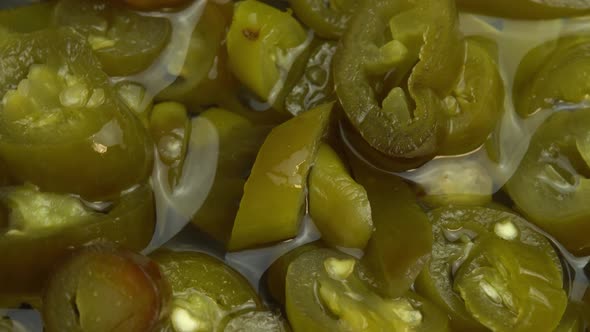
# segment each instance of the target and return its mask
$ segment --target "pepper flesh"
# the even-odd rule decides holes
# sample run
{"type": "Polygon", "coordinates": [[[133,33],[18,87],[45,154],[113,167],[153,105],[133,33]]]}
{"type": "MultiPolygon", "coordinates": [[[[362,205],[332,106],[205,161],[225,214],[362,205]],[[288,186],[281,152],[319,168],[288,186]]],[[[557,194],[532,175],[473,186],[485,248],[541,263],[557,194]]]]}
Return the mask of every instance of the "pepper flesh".
{"type": "Polygon", "coordinates": [[[234,224],[228,247],[230,251],[234,251],[253,247],[288,239],[296,236],[298,232],[305,198],[305,191],[308,173],[314,159],[322,138],[326,132],[330,119],[332,104],[326,104],[304,113],[274,128],[267,137],[259,152],[250,175],[244,187],[244,192],[234,224]]]}
{"type": "Polygon", "coordinates": [[[89,200],[107,200],[118,197],[120,192],[144,181],[150,175],[153,158],[152,144],[143,125],[119,100],[93,55],[79,35],[68,29],[42,31],[24,35],[12,34],[0,47],[0,93],[3,97],[0,106],[0,156],[5,162],[10,176],[20,183],[31,182],[45,191],[73,193],[78,194],[89,200]]]}
{"type": "Polygon", "coordinates": [[[356,6],[357,1],[353,0],[332,0],[328,1],[318,0],[289,0],[289,3],[296,16],[304,23],[315,31],[320,37],[330,39],[338,39],[344,32],[356,6]]]}
{"type": "Polygon", "coordinates": [[[586,0],[519,0],[515,1],[511,0],[499,0],[492,2],[485,0],[457,0],[457,4],[460,9],[474,12],[486,15],[520,19],[541,19],[558,18],[572,16],[581,16],[590,13],[590,1],[586,0]]]}
{"type": "Polygon", "coordinates": [[[428,214],[433,224],[434,241],[431,259],[417,278],[415,286],[417,292],[437,304],[450,315],[452,328],[459,331],[487,331],[483,324],[499,331],[508,331],[502,325],[512,323],[511,328],[520,328],[524,331],[532,331],[525,323],[556,327],[560,316],[555,317],[565,309],[566,299],[562,286],[562,271],[558,256],[547,239],[528,226],[525,220],[508,211],[481,207],[447,207],[434,210],[428,214]],[[495,300],[497,306],[495,312],[483,311],[490,315],[509,306],[511,312],[518,312],[521,325],[507,318],[497,319],[481,316],[477,305],[483,305],[488,297],[495,300]],[[530,281],[522,283],[523,276],[515,277],[519,272],[532,276],[541,276],[542,281],[530,281]],[[507,284],[518,292],[511,303],[508,299],[506,289],[507,284]],[[481,264],[484,269],[475,269],[473,263],[480,262],[478,256],[492,259],[481,264]],[[537,298],[525,293],[530,290],[537,290],[537,298]],[[552,315],[539,314],[548,307],[552,315]],[[527,313],[537,312],[538,317],[526,317],[527,313]],[[490,236],[494,240],[493,244],[486,244],[490,236]],[[465,277],[471,273],[471,278],[465,277]]]}
{"type": "Polygon", "coordinates": [[[319,148],[315,163],[310,173],[309,186],[309,212],[315,224],[322,234],[322,239],[332,245],[343,247],[363,249],[371,237],[373,230],[373,222],[371,216],[371,207],[365,189],[351,178],[349,172],[334,150],[329,145],[323,144],[319,148]]]}

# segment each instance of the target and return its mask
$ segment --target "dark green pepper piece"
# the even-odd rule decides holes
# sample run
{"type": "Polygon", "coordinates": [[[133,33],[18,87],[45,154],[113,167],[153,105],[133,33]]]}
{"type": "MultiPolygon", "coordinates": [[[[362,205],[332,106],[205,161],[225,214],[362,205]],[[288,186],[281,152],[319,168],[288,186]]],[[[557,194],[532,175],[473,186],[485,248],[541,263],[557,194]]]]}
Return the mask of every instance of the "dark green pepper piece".
{"type": "Polygon", "coordinates": [[[172,30],[170,22],[166,18],[143,16],[123,8],[118,8],[111,2],[104,0],[60,0],[55,7],[53,21],[56,26],[72,26],[85,35],[89,44],[100,61],[105,72],[112,76],[124,76],[133,74],[143,70],[153,63],[167,44],[172,30]]]}
{"type": "Polygon", "coordinates": [[[388,296],[393,297],[400,296],[409,290],[415,279],[423,268],[430,257],[433,243],[432,228],[427,216],[418,205],[416,196],[403,180],[394,175],[382,173],[357,160],[352,161],[354,175],[358,182],[365,187],[369,198],[375,230],[367,246],[362,260],[374,277],[381,291],[388,296]]]}
{"type": "MultiPolygon", "coordinates": [[[[537,298],[528,298],[523,293],[533,289],[540,290],[539,299],[546,297],[548,304],[555,305],[550,313],[557,314],[565,309],[565,293],[562,288],[562,269],[557,255],[548,240],[529,226],[525,220],[508,211],[481,207],[468,207],[462,208],[449,207],[433,210],[428,214],[433,224],[434,241],[431,259],[419,276],[415,285],[416,291],[446,310],[450,317],[453,329],[460,331],[487,331],[482,323],[491,328],[497,327],[499,331],[503,331],[501,324],[510,322],[514,316],[504,317],[500,320],[487,320],[481,316],[477,316],[477,305],[483,305],[488,298],[497,301],[495,311],[484,309],[484,313],[492,315],[511,306],[511,314],[520,312],[524,315],[538,305],[537,298]],[[532,282],[522,284],[526,276],[513,276],[516,270],[532,275],[539,275],[544,280],[533,281],[542,286],[534,288],[532,282]],[[522,300],[518,302],[502,299],[500,290],[508,290],[508,285],[520,293],[504,292],[506,299],[511,295],[522,300]],[[484,269],[477,269],[475,263],[479,263],[484,269]],[[486,277],[486,284],[478,282],[486,277]]],[[[556,326],[560,316],[548,316],[544,324],[556,326]]],[[[542,321],[544,314],[539,317],[518,317],[525,322],[529,321],[534,324],[535,320],[542,321]]]]}
{"type": "Polygon", "coordinates": [[[494,59],[487,46],[482,46],[479,40],[471,39],[464,40],[458,30],[457,13],[453,1],[425,0],[415,1],[368,0],[351,20],[349,31],[344,36],[334,58],[334,67],[336,91],[348,119],[361,135],[373,148],[392,158],[423,158],[438,154],[458,154],[470,151],[484,143],[500,113],[503,88],[494,59]]]}
{"type": "Polygon", "coordinates": [[[17,188],[7,188],[2,190],[1,199],[4,207],[9,213],[9,227],[0,233],[0,250],[3,254],[0,260],[0,291],[5,294],[26,295],[39,291],[56,261],[72,250],[93,241],[109,241],[134,250],[141,250],[148,244],[154,232],[155,222],[154,200],[151,189],[147,186],[142,186],[122,196],[111,204],[110,209],[104,212],[92,210],[77,198],[67,195],[40,192],[32,186],[17,188]]]}
{"type": "Polygon", "coordinates": [[[286,278],[286,312],[294,332],[313,331],[364,331],[368,332],[387,331],[448,331],[448,318],[435,307],[419,297],[409,293],[397,298],[383,297],[376,294],[368,283],[367,275],[359,261],[351,256],[329,249],[317,249],[300,254],[289,266],[286,278]]]}

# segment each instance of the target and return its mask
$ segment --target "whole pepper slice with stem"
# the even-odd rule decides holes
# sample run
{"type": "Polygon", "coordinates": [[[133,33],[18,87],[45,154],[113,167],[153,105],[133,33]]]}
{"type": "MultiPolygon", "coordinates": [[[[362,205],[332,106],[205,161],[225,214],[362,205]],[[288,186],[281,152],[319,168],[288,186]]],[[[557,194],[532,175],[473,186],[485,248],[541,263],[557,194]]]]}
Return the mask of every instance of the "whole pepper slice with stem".
{"type": "Polygon", "coordinates": [[[115,2],[104,0],[60,0],[55,6],[53,16],[53,26],[72,26],[86,37],[88,42],[99,60],[105,72],[112,76],[127,76],[144,70],[155,61],[169,41],[172,29],[169,21],[162,17],[153,17],[141,15],[117,5],[115,2]]]}
{"type": "Polygon", "coordinates": [[[380,297],[370,285],[367,272],[363,268],[360,262],[353,257],[331,249],[316,249],[300,254],[288,267],[285,286],[286,304],[286,312],[294,332],[309,331],[448,331],[448,318],[433,305],[411,292],[399,297],[380,297]]]}
{"type": "Polygon", "coordinates": [[[29,296],[38,294],[55,263],[72,250],[91,242],[102,241],[112,242],[133,250],[141,250],[150,242],[155,226],[155,216],[153,195],[150,187],[145,184],[125,194],[109,204],[101,203],[92,208],[78,198],[71,195],[41,192],[35,186],[5,187],[0,194],[0,211],[6,219],[6,225],[0,229],[0,249],[3,253],[0,259],[0,268],[3,272],[0,276],[0,293],[11,294],[15,297],[29,296]]]}
{"type": "Polygon", "coordinates": [[[354,176],[361,185],[366,189],[369,200],[375,229],[368,243],[362,261],[374,277],[381,292],[386,295],[392,297],[400,296],[409,290],[418,275],[430,258],[433,242],[432,227],[426,215],[418,204],[416,196],[408,185],[400,178],[394,175],[383,173],[353,157],[351,161],[354,176]]]}
{"type": "Polygon", "coordinates": [[[299,19],[306,25],[314,30],[320,37],[328,39],[339,39],[344,32],[357,4],[356,0],[331,0],[327,1],[321,0],[289,0],[289,5],[299,19]]]}
{"type": "Polygon", "coordinates": [[[587,202],[590,192],[590,137],[589,133],[590,109],[581,109],[555,113],[545,121],[533,136],[528,150],[515,173],[506,184],[505,189],[517,206],[530,220],[555,237],[569,250],[576,254],[581,255],[590,253],[590,240],[584,234],[590,230],[588,219],[590,212],[587,202]]]}
{"type": "Polygon", "coordinates": [[[295,237],[298,233],[306,196],[307,177],[322,139],[326,132],[330,121],[333,104],[329,103],[303,113],[274,128],[267,137],[259,151],[250,175],[244,187],[244,194],[241,200],[228,246],[230,251],[235,251],[250,248],[284,240],[295,237]]]}
{"type": "Polygon", "coordinates": [[[147,257],[122,249],[105,245],[101,246],[89,246],[75,253],[68,259],[57,267],[49,279],[44,295],[43,315],[45,327],[48,332],[68,331],[83,332],[116,331],[124,332],[147,331],[152,330],[160,319],[169,295],[169,288],[157,265],[147,257]]]}
{"type": "Polygon", "coordinates": [[[151,172],[153,157],[152,143],[140,120],[124,106],[108,82],[108,77],[99,69],[100,65],[80,35],[67,27],[56,30],[44,30],[28,34],[11,34],[0,45],[0,94],[2,98],[0,105],[0,156],[4,161],[10,176],[16,182],[31,182],[45,191],[71,193],[77,194],[88,200],[107,200],[118,197],[121,192],[145,181],[151,172]]]}
{"type": "Polygon", "coordinates": [[[417,158],[430,157],[437,154],[456,154],[471,151],[485,141],[501,111],[501,107],[496,107],[502,100],[503,88],[492,54],[476,40],[463,38],[458,29],[457,11],[452,0],[436,1],[426,0],[416,1],[366,0],[350,22],[350,27],[343,37],[334,58],[334,75],[337,95],[350,122],[373,148],[392,158],[417,158]]]}
{"type": "Polygon", "coordinates": [[[562,269],[558,256],[548,240],[542,235],[531,228],[524,219],[508,211],[482,207],[446,207],[430,211],[429,216],[433,225],[434,242],[431,259],[416,280],[415,290],[445,310],[450,315],[452,328],[459,331],[487,331],[486,327],[500,331],[508,331],[522,327],[522,331],[532,331],[522,322],[534,324],[540,322],[546,327],[556,327],[567,303],[563,285],[562,269]],[[500,317],[496,316],[502,309],[508,315],[500,317]],[[532,317],[526,317],[527,313],[532,313],[532,317]],[[489,305],[492,301],[494,310],[489,305]]]}

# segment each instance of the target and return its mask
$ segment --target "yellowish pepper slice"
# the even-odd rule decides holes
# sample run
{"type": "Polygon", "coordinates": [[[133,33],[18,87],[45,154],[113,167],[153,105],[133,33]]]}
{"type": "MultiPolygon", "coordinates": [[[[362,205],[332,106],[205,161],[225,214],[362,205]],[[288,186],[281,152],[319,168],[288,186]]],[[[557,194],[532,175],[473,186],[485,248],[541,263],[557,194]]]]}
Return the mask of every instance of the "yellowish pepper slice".
{"type": "Polygon", "coordinates": [[[230,65],[236,77],[259,97],[265,101],[274,102],[291,67],[307,46],[307,34],[301,25],[290,14],[255,0],[247,0],[236,3],[232,22],[227,37],[227,46],[230,65]]]}
{"type": "Polygon", "coordinates": [[[258,154],[250,176],[244,187],[244,194],[235,221],[228,247],[232,251],[250,248],[291,238],[297,235],[304,205],[307,177],[321,140],[328,126],[332,107],[332,103],[322,105],[312,110],[305,112],[294,118],[274,128],[266,139],[258,154]]]}
{"type": "Polygon", "coordinates": [[[373,224],[371,216],[371,208],[366,190],[351,177],[346,167],[335,151],[328,144],[322,144],[319,149],[315,164],[310,173],[309,194],[310,214],[315,224],[322,234],[323,240],[332,245],[351,248],[364,248],[371,237],[373,230],[373,224]]]}

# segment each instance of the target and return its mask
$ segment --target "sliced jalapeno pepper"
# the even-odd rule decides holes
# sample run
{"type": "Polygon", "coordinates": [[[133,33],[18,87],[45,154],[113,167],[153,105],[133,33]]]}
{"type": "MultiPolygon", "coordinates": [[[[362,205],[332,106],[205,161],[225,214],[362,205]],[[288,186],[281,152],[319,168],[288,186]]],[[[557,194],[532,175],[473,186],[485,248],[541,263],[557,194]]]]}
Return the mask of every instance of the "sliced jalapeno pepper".
{"type": "Polygon", "coordinates": [[[110,211],[94,211],[84,204],[76,197],[60,194],[40,192],[31,186],[3,189],[1,196],[2,204],[8,215],[7,227],[2,229],[0,235],[0,249],[3,254],[0,260],[0,290],[6,294],[28,294],[39,291],[56,261],[73,249],[94,241],[110,241],[134,250],[141,250],[148,244],[153,234],[155,223],[154,201],[151,189],[147,186],[142,186],[122,196],[110,205],[110,211]]]}
{"type": "Polygon", "coordinates": [[[244,186],[249,172],[253,165],[258,151],[271,127],[256,125],[242,116],[224,109],[212,108],[198,115],[210,121],[217,131],[217,138],[219,142],[219,155],[215,177],[213,185],[203,205],[191,219],[194,224],[220,242],[227,244],[231,234],[232,228],[244,190],[244,186]]]}
{"type": "Polygon", "coordinates": [[[139,72],[148,67],[158,56],[168,42],[171,32],[170,22],[165,18],[143,16],[122,8],[116,8],[113,3],[106,0],[97,1],[81,0],[60,0],[55,7],[53,20],[55,25],[62,26],[72,26],[85,35],[89,44],[100,61],[105,72],[113,76],[124,76],[139,72]]]}
{"type": "Polygon", "coordinates": [[[160,318],[160,313],[169,294],[167,285],[155,263],[143,256],[130,252],[107,247],[89,247],[78,252],[59,267],[51,277],[44,295],[43,317],[47,332],[70,331],[90,332],[108,331],[133,332],[148,331],[155,327],[160,318]]]}
{"type": "Polygon", "coordinates": [[[309,212],[315,224],[322,234],[323,240],[332,245],[343,247],[364,249],[374,230],[371,215],[371,207],[365,189],[353,180],[345,166],[336,153],[329,145],[323,144],[319,148],[315,163],[310,172],[309,185],[309,212]]]}
{"type": "Polygon", "coordinates": [[[464,331],[487,331],[486,327],[498,331],[536,331],[540,329],[552,330],[558,323],[568,301],[563,288],[562,271],[559,259],[548,240],[528,226],[525,220],[508,211],[479,207],[459,208],[447,207],[430,211],[429,216],[433,224],[434,242],[431,259],[419,276],[415,285],[417,291],[446,310],[450,317],[453,329],[464,331]]]}
{"type": "Polygon", "coordinates": [[[448,318],[432,305],[416,296],[409,294],[396,298],[384,298],[374,293],[367,281],[366,276],[359,262],[354,258],[336,251],[327,249],[316,249],[302,254],[289,265],[286,280],[286,309],[288,318],[294,331],[448,331],[448,318]]]}
{"type": "Polygon", "coordinates": [[[236,3],[233,19],[227,37],[227,47],[231,67],[237,78],[260,98],[274,104],[295,61],[306,48],[307,34],[303,28],[291,15],[256,0],[246,0],[236,3]]]}
{"type": "Polygon", "coordinates": [[[349,120],[362,136],[372,147],[390,157],[399,158],[427,157],[436,154],[454,154],[467,152],[482,144],[488,136],[501,109],[495,106],[502,101],[503,90],[495,62],[484,47],[472,39],[465,41],[458,31],[457,14],[453,1],[436,1],[426,0],[414,2],[383,0],[364,1],[365,6],[356,13],[334,57],[334,68],[336,91],[349,120]],[[480,75],[482,71],[487,73],[483,79],[480,75]]]}
{"type": "Polygon", "coordinates": [[[383,293],[391,297],[397,297],[408,291],[418,275],[430,257],[433,243],[432,228],[426,215],[417,204],[416,197],[407,184],[396,176],[382,173],[359,161],[353,159],[352,165],[354,175],[358,182],[364,186],[368,193],[375,230],[367,246],[362,260],[373,275],[377,284],[383,293]]]}
{"type": "Polygon", "coordinates": [[[590,55],[590,39],[586,36],[566,36],[557,40],[553,40],[539,46],[528,53],[521,62],[517,71],[514,84],[513,100],[517,111],[521,116],[526,117],[543,108],[552,108],[557,102],[579,102],[585,99],[590,89],[590,84],[586,78],[590,71],[590,63],[588,59],[590,55]]]}
{"type": "Polygon", "coordinates": [[[528,150],[518,168],[505,187],[508,193],[518,207],[529,219],[554,236],[567,248],[577,254],[590,254],[590,239],[585,235],[590,229],[590,208],[586,202],[590,196],[589,163],[590,147],[587,143],[589,133],[590,109],[581,109],[570,112],[562,112],[552,115],[537,131],[532,139],[528,150]]]}
{"type": "Polygon", "coordinates": [[[206,254],[197,252],[161,250],[153,254],[152,258],[158,263],[163,274],[172,287],[172,299],[170,309],[170,315],[160,327],[161,329],[181,332],[188,331],[242,331],[253,332],[257,331],[272,332],[284,331],[283,323],[277,315],[269,311],[265,311],[256,293],[245,278],[222,262],[206,254]]]}
{"type": "Polygon", "coordinates": [[[244,187],[244,192],[235,221],[228,247],[233,251],[271,243],[291,238],[297,235],[304,205],[307,176],[314,159],[321,140],[325,133],[330,119],[332,104],[325,104],[314,109],[303,113],[273,129],[267,137],[259,152],[250,175],[244,187]]]}
{"type": "Polygon", "coordinates": [[[12,34],[8,41],[0,45],[0,94],[3,98],[0,104],[0,156],[5,162],[10,176],[19,182],[31,182],[45,191],[72,193],[78,194],[89,200],[106,200],[119,196],[120,192],[144,181],[150,175],[153,158],[152,144],[143,125],[119,100],[93,55],[79,35],[66,28],[56,30],[46,30],[29,34],[12,34]]]}

